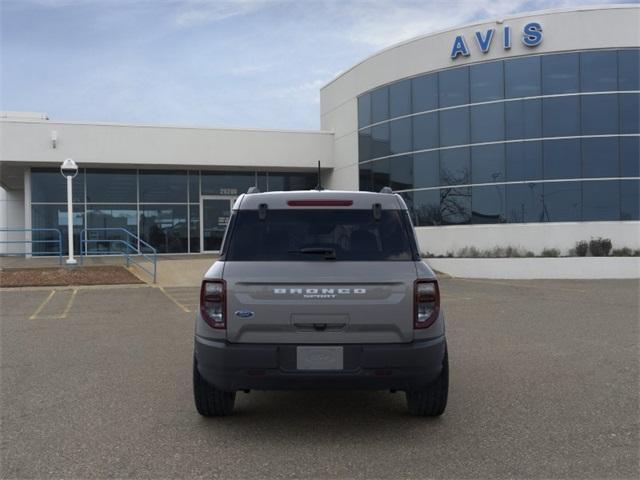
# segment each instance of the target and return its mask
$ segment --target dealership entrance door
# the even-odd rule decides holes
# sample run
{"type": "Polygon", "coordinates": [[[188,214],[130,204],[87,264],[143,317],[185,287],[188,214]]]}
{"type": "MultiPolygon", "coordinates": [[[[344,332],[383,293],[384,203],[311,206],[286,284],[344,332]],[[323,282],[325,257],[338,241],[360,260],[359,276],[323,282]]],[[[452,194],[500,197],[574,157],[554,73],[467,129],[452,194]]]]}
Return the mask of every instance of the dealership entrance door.
{"type": "Polygon", "coordinates": [[[211,253],[219,253],[226,227],[229,220],[234,199],[233,197],[219,196],[201,196],[201,206],[200,210],[201,214],[200,222],[201,228],[201,251],[211,253]]]}

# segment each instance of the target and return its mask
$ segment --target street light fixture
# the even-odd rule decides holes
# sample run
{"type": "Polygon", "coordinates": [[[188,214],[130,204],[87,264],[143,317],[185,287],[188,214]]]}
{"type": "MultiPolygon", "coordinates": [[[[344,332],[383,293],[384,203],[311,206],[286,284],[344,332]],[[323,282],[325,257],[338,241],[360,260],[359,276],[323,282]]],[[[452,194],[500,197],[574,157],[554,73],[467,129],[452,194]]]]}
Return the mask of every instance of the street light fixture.
{"type": "Polygon", "coordinates": [[[73,265],[77,264],[77,260],[74,257],[73,232],[73,219],[72,186],[72,180],[78,173],[78,167],[74,160],[70,158],[65,159],[60,168],[61,174],[67,179],[67,215],[68,237],[68,258],[65,263],[68,265],[73,265]]]}

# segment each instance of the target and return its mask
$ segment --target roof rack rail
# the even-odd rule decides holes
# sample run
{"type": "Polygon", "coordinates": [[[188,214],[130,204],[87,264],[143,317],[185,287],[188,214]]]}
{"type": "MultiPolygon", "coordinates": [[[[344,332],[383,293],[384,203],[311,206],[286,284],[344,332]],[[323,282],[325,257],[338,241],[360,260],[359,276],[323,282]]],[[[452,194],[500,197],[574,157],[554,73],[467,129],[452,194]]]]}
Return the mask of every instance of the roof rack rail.
{"type": "Polygon", "coordinates": [[[250,194],[261,193],[260,189],[256,186],[252,186],[248,188],[247,193],[248,194],[250,194]]]}
{"type": "Polygon", "coordinates": [[[394,193],[392,189],[390,187],[386,186],[382,188],[379,193],[389,194],[393,194],[394,193]]]}

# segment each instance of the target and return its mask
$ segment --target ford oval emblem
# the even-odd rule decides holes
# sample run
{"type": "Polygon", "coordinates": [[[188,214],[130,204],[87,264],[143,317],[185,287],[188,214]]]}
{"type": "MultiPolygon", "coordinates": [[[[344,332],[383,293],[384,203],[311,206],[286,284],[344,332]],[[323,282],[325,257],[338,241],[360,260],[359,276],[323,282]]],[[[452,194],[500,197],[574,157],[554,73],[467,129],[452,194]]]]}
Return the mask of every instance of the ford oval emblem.
{"type": "Polygon", "coordinates": [[[253,311],[243,310],[237,310],[239,311],[235,311],[235,315],[241,318],[250,318],[254,316],[254,312],[253,311]]]}

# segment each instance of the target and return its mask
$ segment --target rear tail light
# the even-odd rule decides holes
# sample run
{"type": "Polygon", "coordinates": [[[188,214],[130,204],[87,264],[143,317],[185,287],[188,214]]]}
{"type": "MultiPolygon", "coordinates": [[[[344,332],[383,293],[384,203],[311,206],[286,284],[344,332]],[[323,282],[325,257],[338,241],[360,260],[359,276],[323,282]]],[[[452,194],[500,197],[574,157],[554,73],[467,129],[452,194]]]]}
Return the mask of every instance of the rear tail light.
{"type": "Polygon", "coordinates": [[[417,280],[414,285],[414,328],[419,329],[423,329],[432,325],[439,315],[440,303],[439,287],[436,280],[417,280]]]}
{"type": "Polygon", "coordinates": [[[201,287],[200,302],[200,310],[202,317],[209,326],[216,329],[226,329],[226,283],[222,280],[204,280],[201,287]]]}

